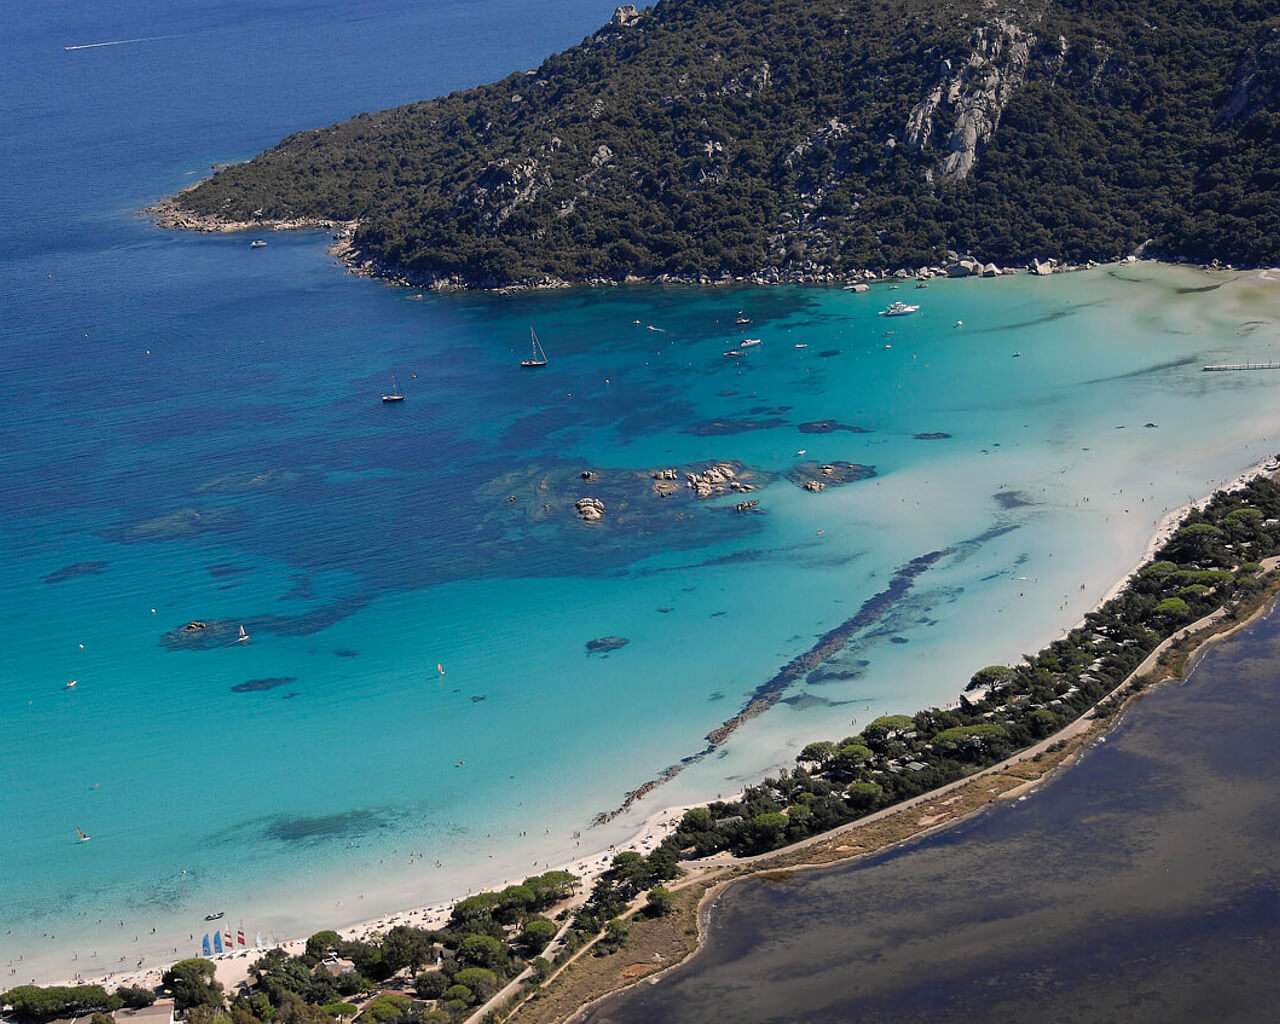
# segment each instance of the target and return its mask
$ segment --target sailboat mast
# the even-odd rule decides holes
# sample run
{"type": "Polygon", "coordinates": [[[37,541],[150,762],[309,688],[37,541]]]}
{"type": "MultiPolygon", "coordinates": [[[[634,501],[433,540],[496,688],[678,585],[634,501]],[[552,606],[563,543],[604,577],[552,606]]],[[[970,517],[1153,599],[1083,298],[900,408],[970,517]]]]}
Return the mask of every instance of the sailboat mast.
{"type": "Polygon", "coordinates": [[[530,326],[531,348],[531,353],[529,358],[521,361],[521,365],[525,367],[541,367],[547,365],[547,358],[534,329],[530,326]]]}

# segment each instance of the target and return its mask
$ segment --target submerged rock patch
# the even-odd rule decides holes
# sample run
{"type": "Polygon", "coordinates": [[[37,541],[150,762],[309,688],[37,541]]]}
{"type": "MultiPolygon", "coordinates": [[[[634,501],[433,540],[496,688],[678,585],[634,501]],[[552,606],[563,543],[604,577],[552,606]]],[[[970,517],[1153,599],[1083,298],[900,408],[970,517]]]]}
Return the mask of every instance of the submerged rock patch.
{"type": "Polygon", "coordinates": [[[869,429],[864,427],[841,423],[834,419],[821,420],[805,422],[798,425],[798,429],[801,433],[810,434],[822,434],[840,431],[855,433],[871,433],[869,429]]]}
{"type": "Polygon", "coordinates": [[[268,677],[249,680],[243,683],[232,686],[231,691],[240,693],[265,691],[297,681],[296,677],[290,676],[283,677],[268,677]]]}
{"type": "Polygon", "coordinates": [[[232,577],[246,573],[251,572],[251,569],[227,563],[219,563],[207,566],[206,571],[212,578],[225,578],[232,577]]]}
{"type": "Polygon", "coordinates": [[[606,653],[620,649],[630,643],[629,638],[618,636],[605,636],[588,641],[585,645],[588,655],[595,653],[606,653]]]}
{"type": "Polygon", "coordinates": [[[372,811],[361,810],[318,816],[292,816],[280,815],[266,820],[261,827],[262,837],[284,843],[316,843],[337,838],[350,836],[354,837],[387,827],[387,822],[378,814],[372,811]]]}
{"type": "Polygon", "coordinates": [[[105,561],[85,561],[69,564],[43,577],[44,583],[55,584],[83,575],[102,574],[107,568],[109,563],[105,561]]]}
{"type": "Polygon", "coordinates": [[[108,532],[111,538],[123,543],[153,542],[193,538],[209,532],[226,532],[239,527],[239,518],[234,510],[220,508],[200,509],[188,507],[179,509],[135,525],[108,532]]]}
{"type": "Polygon", "coordinates": [[[1000,491],[993,494],[993,498],[1000,507],[1007,510],[1036,504],[1025,492],[1016,490],[1009,491],[1000,491]]]}
{"type": "Polygon", "coordinates": [[[778,416],[760,419],[742,420],[729,419],[706,421],[692,424],[684,429],[684,433],[696,436],[724,436],[756,430],[771,429],[786,425],[786,421],[778,416]]]}
{"type": "Polygon", "coordinates": [[[787,480],[811,492],[820,492],[830,486],[839,486],[876,476],[875,467],[841,460],[836,460],[829,463],[806,462],[798,463],[787,475],[787,480]]]}

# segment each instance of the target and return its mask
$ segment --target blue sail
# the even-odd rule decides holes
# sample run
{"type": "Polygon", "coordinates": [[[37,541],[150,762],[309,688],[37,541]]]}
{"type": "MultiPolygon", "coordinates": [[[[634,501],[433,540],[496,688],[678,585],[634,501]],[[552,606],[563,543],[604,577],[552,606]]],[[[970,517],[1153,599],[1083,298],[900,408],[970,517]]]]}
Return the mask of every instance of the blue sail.
{"type": "Polygon", "coordinates": [[[208,933],[203,936],[202,947],[202,951],[203,955],[208,956],[211,954],[211,948],[210,937],[208,933]]]}
{"type": "Polygon", "coordinates": [[[213,947],[215,953],[221,953],[223,950],[222,946],[221,935],[219,932],[215,932],[213,938],[213,947]]]}

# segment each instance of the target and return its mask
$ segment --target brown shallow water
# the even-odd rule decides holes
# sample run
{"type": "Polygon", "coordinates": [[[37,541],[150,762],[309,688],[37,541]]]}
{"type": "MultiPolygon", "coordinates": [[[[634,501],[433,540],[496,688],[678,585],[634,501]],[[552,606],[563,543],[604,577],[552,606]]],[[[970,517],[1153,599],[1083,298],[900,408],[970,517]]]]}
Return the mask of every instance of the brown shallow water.
{"type": "Polygon", "coordinates": [[[1280,867],[1275,856],[1280,829],[1280,614],[1274,613],[1210,652],[1186,684],[1165,686],[1142,700],[1074,769],[1020,801],[991,810],[951,831],[860,863],[796,874],[783,881],[747,880],[728,889],[713,907],[708,942],[689,964],[652,984],[644,983],[575,1018],[593,1024],[764,1022],[1145,1022],[1274,1021],[1280,1019],[1280,867]]]}

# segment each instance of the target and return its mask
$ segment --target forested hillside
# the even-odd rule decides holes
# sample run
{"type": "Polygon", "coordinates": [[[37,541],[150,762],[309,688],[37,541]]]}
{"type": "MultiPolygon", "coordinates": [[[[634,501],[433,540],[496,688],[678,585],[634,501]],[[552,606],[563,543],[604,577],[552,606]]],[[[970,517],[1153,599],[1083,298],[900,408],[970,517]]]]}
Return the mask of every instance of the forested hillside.
{"type": "Polygon", "coordinates": [[[1038,258],[1110,259],[1152,240],[1147,252],[1171,258],[1251,264],[1280,263],[1280,6],[1263,0],[914,0],[664,0],[632,17],[624,13],[577,47],[497,83],[295,134],[249,162],[224,169],[175,201],[182,212],[230,222],[326,218],[357,222],[355,256],[422,283],[493,285],[652,277],[794,279],[815,273],[939,263],[949,248],[1005,264],[1038,258]]]}

